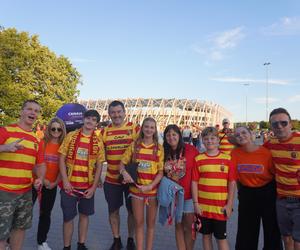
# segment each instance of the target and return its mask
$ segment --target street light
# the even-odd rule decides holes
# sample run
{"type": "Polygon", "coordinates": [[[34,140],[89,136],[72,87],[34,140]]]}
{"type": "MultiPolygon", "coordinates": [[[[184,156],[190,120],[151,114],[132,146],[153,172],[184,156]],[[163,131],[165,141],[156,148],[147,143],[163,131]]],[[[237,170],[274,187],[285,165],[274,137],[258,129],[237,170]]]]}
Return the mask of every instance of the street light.
{"type": "Polygon", "coordinates": [[[248,124],[248,103],[247,99],[249,98],[247,98],[248,86],[251,84],[247,83],[242,84],[246,87],[245,99],[246,103],[245,101],[246,107],[245,105],[246,111],[246,127],[248,124]]]}
{"type": "Polygon", "coordinates": [[[269,93],[268,88],[268,67],[271,63],[269,62],[267,62],[262,65],[266,66],[266,121],[268,121],[268,112],[269,100],[267,99],[269,99],[268,95],[269,95],[268,91],[269,93]]]}

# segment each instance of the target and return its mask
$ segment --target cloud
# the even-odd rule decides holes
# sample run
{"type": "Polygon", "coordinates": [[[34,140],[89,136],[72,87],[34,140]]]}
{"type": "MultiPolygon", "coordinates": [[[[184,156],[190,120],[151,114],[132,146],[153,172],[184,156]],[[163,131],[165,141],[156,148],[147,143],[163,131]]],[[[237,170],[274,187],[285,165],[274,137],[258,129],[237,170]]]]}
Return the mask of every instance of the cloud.
{"type": "Polygon", "coordinates": [[[244,32],[243,34],[244,27],[240,26],[232,29],[212,34],[209,35],[206,42],[207,44],[202,46],[198,45],[192,45],[192,50],[197,53],[204,56],[210,61],[214,61],[214,62],[223,60],[225,57],[226,52],[231,49],[235,48],[239,43],[245,36],[244,32]]]}
{"type": "MultiPolygon", "coordinates": [[[[228,83],[237,83],[241,84],[245,83],[254,84],[264,84],[266,83],[266,79],[261,80],[261,79],[242,78],[232,77],[211,77],[213,78],[209,78],[209,80],[221,82],[228,83]]],[[[276,79],[268,79],[268,83],[270,84],[277,85],[287,85],[291,83],[291,81],[290,80],[276,79]]]]}
{"type": "Polygon", "coordinates": [[[218,33],[212,36],[211,40],[215,45],[216,49],[225,49],[232,48],[236,47],[241,40],[245,37],[245,34],[243,32],[244,27],[238,27],[236,28],[218,33]]]}
{"type": "Polygon", "coordinates": [[[267,26],[261,28],[262,33],[266,35],[280,36],[289,35],[299,35],[300,33],[300,17],[284,17],[279,20],[279,21],[267,26]]]}
{"type": "Polygon", "coordinates": [[[70,58],[70,60],[74,63],[89,63],[94,62],[96,61],[92,59],[82,58],[70,58]]]}
{"type": "MultiPolygon", "coordinates": [[[[265,104],[266,102],[266,97],[262,97],[260,98],[256,98],[254,99],[256,103],[261,104],[265,104]]],[[[275,98],[269,97],[268,100],[269,105],[271,103],[275,103],[279,101],[279,99],[275,98]]]]}
{"type": "Polygon", "coordinates": [[[288,97],[288,102],[295,103],[296,102],[300,102],[300,95],[296,95],[294,96],[293,96],[289,98],[288,97]]]}

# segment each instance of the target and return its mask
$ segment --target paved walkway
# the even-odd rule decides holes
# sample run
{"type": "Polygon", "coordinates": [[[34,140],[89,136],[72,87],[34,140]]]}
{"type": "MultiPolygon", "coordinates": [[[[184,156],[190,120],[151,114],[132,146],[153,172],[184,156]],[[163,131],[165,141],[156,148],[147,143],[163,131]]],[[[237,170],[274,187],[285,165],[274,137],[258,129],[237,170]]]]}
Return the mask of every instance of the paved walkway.
{"type": "MultiPolygon", "coordinates": [[[[108,216],[107,205],[104,196],[103,190],[98,189],[95,198],[95,207],[96,213],[90,219],[90,223],[88,237],[86,244],[90,250],[108,250],[112,242],[112,236],[110,227],[108,221],[108,216]]],[[[52,216],[51,228],[48,237],[48,243],[52,248],[54,250],[60,250],[63,248],[62,227],[62,214],[60,206],[60,194],[58,193],[52,216]]],[[[174,230],[174,226],[162,226],[157,223],[154,242],[154,250],[172,250],[176,249],[174,230]]],[[[30,250],[37,249],[36,236],[38,217],[38,205],[36,204],[34,211],[33,227],[26,232],[26,237],[23,250],[30,250]]],[[[230,249],[234,249],[234,245],[237,225],[237,202],[235,202],[234,212],[227,225],[228,233],[228,238],[230,245],[230,249]]],[[[126,245],[127,234],[126,233],[126,212],[123,207],[121,210],[121,237],[123,241],[123,245],[126,245]]],[[[77,234],[77,221],[76,219],[72,248],[76,250],[77,234]]],[[[195,249],[202,249],[201,244],[201,235],[198,235],[195,247],[195,249]]],[[[262,249],[261,243],[259,249],[262,249]]]]}

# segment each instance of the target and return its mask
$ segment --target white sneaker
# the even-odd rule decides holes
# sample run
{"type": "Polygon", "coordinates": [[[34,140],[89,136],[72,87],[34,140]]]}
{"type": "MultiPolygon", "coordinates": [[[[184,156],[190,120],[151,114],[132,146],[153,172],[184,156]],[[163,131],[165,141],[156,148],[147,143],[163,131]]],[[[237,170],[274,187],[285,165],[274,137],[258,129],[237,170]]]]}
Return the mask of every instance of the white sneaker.
{"type": "Polygon", "coordinates": [[[48,246],[47,242],[44,242],[40,245],[38,245],[38,250],[53,250],[48,246]]]}

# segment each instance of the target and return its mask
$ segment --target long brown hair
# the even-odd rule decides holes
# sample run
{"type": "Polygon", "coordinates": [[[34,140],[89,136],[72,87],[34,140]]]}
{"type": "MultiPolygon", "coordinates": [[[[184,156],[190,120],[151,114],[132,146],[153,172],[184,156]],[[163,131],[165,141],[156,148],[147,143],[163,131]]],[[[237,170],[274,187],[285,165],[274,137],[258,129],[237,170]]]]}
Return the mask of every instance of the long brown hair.
{"type": "Polygon", "coordinates": [[[51,127],[53,123],[57,123],[61,125],[60,126],[62,130],[62,132],[58,140],[59,144],[61,144],[66,135],[66,128],[64,123],[60,118],[56,117],[55,117],[51,119],[47,126],[47,128],[45,132],[45,138],[44,136],[45,144],[48,144],[51,140],[52,136],[51,135],[51,127]]]}

